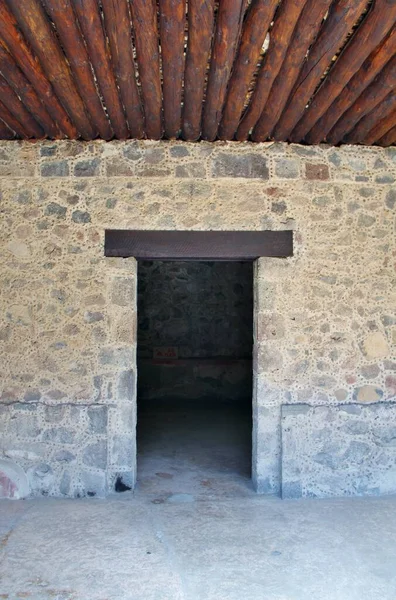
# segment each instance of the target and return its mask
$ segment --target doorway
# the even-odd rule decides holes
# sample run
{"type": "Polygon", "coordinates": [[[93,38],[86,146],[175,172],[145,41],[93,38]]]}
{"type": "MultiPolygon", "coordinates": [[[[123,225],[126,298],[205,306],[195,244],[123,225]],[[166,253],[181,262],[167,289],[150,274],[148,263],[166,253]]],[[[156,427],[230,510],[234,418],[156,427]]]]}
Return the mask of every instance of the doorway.
{"type": "Polygon", "coordinates": [[[138,261],[137,408],[138,412],[137,429],[137,488],[160,499],[181,495],[186,498],[214,494],[250,493],[251,488],[252,432],[252,360],[253,338],[253,262],[179,261],[138,261]]]}

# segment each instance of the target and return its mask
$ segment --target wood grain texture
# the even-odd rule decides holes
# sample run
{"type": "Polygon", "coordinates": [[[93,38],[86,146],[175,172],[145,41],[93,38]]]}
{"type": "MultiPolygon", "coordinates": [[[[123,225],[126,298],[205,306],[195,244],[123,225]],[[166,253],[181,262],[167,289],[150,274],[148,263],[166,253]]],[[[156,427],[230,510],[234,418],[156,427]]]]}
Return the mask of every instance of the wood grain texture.
{"type": "Polygon", "coordinates": [[[109,39],[112,63],[128,123],[128,127],[132,137],[140,139],[144,134],[144,128],[143,113],[136,80],[136,69],[133,55],[131,21],[129,10],[129,5],[127,0],[102,0],[102,5],[104,13],[105,28],[109,39]]]}
{"type": "Polygon", "coordinates": [[[367,0],[336,0],[331,6],[327,17],[316,40],[310,50],[307,59],[303,65],[296,84],[290,96],[284,111],[272,134],[275,140],[287,140],[303,114],[309,100],[314,93],[324,72],[329,65],[333,57],[342,46],[348,34],[367,5],[367,0]]]}
{"type": "Polygon", "coordinates": [[[163,87],[164,129],[165,136],[170,139],[178,137],[181,129],[182,94],[182,90],[184,66],[184,37],[186,18],[186,2],[183,0],[159,0],[160,26],[160,37],[162,61],[163,87]]]}
{"type": "Polygon", "coordinates": [[[240,44],[228,86],[227,94],[218,136],[222,140],[232,139],[237,129],[244,107],[245,101],[262,49],[268,31],[278,5],[278,0],[253,0],[249,7],[243,26],[240,44]]]}
{"type": "Polygon", "coordinates": [[[396,56],[390,60],[382,71],[378,74],[374,80],[342,116],[334,128],[335,134],[333,138],[333,130],[330,134],[332,139],[338,139],[338,143],[350,132],[361,119],[375,108],[392,90],[396,85],[396,56]]]}
{"type": "Polygon", "coordinates": [[[268,256],[284,257],[293,255],[293,232],[289,230],[277,231],[198,231],[136,230],[105,230],[105,256],[132,257],[144,260],[153,260],[158,259],[173,260],[177,259],[188,260],[253,260],[259,257],[268,256]]]}
{"type": "Polygon", "coordinates": [[[277,11],[274,25],[270,33],[270,42],[269,47],[264,57],[257,79],[256,86],[249,105],[242,118],[237,131],[236,138],[239,141],[246,141],[250,133],[250,130],[254,128],[263,110],[269,96],[271,88],[281,68],[295,28],[302,11],[306,3],[306,0],[284,0],[277,11]]]}
{"type": "Polygon", "coordinates": [[[24,38],[21,34],[16,21],[14,17],[8,8],[4,0],[0,0],[0,38],[2,42],[14,59],[25,76],[33,86],[37,94],[44,104],[49,114],[62,132],[70,138],[74,138],[78,136],[78,131],[71,122],[66,112],[57,97],[50,83],[47,79],[40,65],[31,52],[24,38]]]}
{"type": "Polygon", "coordinates": [[[310,46],[316,38],[323,20],[332,0],[308,0],[300,16],[280,71],[272,86],[268,99],[251,136],[253,141],[262,142],[269,138],[283,111],[300,72],[305,57],[310,46]]]}
{"type": "Polygon", "coordinates": [[[396,98],[393,103],[393,108],[388,114],[384,114],[383,118],[378,122],[377,122],[363,139],[363,143],[367,145],[372,145],[382,138],[395,126],[396,122],[396,98]]]}
{"type": "Polygon", "coordinates": [[[8,5],[13,13],[22,32],[38,58],[40,62],[44,72],[52,85],[58,97],[83,138],[89,140],[96,137],[96,132],[91,123],[86,109],[77,89],[61,48],[49,21],[39,0],[7,0],[8,5]]]}
{"type": "Polygon", "coordinates": [[[129,137],[129,133],[121,101],[119,95],[104,33],[102,21],[97,0],[73,0],[73,6],[79,22],[89,53],[90,58],[97,80],[99,88],[104,100],[111,125],[117,139],[125,139],[129,137]]]}
{"type": "Polygon", "coordinates": [[[184,79],[184,97],[182,133],[184,140],[195,141],[201,136],[201,124],[202,106],[205,88],[205,80],[208,61],[210,55],[214,22],[214,0],[188,0],[188,40],[184,79]]]}
{"type": "Polygon", "coordinates": [[[19,134],[23,131],[25,137],[32,138],[40,138],[44,137],[44,133],[42,129],[12,89],[6,80],[0,75],[0,100],[19,123],[22,126],[18,132],[10,121],[0,116],[3,120],[19,134]]]}
{"type": "Polygon", "coordinates": [[[216,138],[226,94],[227,86],[236,51],[244,14],[245,0],[223,0],[219,5],[209,74],[205,101],[203,110],[202,129],[202,137],[206,140],[212,140],[216,138]]]}
{"type": "Polygon", "coordinates": [[[309,132],[341,92],[372,51],[378,46],[394,25],[396,16],[396,0],[376,0],[371,9],[335,63],[330,72],[322,84],[302,118],[290,136],[292,141],[297,142],[304,140],[310,142],[309,132]]]}
{"type": "Polygon", "coordinates": [[[29,111],[42,128],[45,134],[50,138],[55,139],[63,137],[56,125],[47,112],[43,104],[37,95],[33,87],[18,67],[13,59],[6,49],[0,44],[0,73],[5,79],[24,104],[25,106],[29,107],[29,111]]]}
{"type": "Polygon", "coordinates": [[[14,131],[11,130],[6,124],[6,123],[1,120],[0,121],[0,139],[8,140],[15,139],[16,135],[14,131]]]}
{"type": "Polygon", "coordinates": [[[346,131],[343,124],[342,115],[348,110],[386,65],[396,52],[396,27],[394,27],[391,33],[375,51],[369,56],[360,69],[352,78],[341,94],[318,122],[312,130],[312,137],[319,137],[319,129],[322,134],[322,140],[325,136],[329,142],[334,144],[338,144],[344,136],[346,131]]]}
{"type": "Polygon", "coordinates": [[[113,137],[113,132],[101,102],[95,82],[86,46],[76,19],[71,2],[71,0],[42,0],[46,10],[55,24],[59,38],[70,65],[74,78],[78,87],[78,91],[86,106],[89,111],[89,116],[92,123],[98,131],[101,138],[108,140],[113,137]]]}
{"type": "Polygon", "coordinates": [[[131,0],[130,3],[137,57],[138,68],[141,85],[145,118],[145,130],[148,137],[152,139],[160,139],[162,135],[162,100],[160,66],[158,38],[157,9],[155,0],[131,0]]]}
{"type": "MultiPolygon", "coordinates": [[[[373,129],[378,127],[380,123],[390,115],[394,110],[396,106],[396,90],[394,89],[368,113],[362,118],[359,121],[353,129],[344,139],[346,143],[371,143],[365,140],[371,139],[370,134],[373,135],[373,129]]],[[[378,130],[378,135],[374,135],[372,142],[381,137],[391,128],[392,124],[384,130],[378,130]]]]}
{"type": "Polygon", "coordinates": [[[376,142],[379,145],[384,147],[388,147],[394,144],[396,144],[396,123],[383,137],[376,142]]]}
{"type": "MultiPolygon", "coordinates": [[[[17,136],[24,139],[30,137],[29,134],[23,126],[17,119],[9,110],[4,103],[0,101],[0,118],[11,130],[15,132],[17,136]]],[[[0,90],[0,99],[1,97],[1,88],[0,90]]],[[[1,87],[1,79],[0,81],[0,89],[1,87]]]]}

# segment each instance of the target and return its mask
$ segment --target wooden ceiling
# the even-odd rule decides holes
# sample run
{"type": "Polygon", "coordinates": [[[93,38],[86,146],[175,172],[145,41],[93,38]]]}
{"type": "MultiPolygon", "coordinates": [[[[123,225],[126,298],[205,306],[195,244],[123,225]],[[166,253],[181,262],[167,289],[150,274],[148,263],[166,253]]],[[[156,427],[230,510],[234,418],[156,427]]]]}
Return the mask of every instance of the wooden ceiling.
{"type": "Polygon", "coordinates": [[[0,0],[0,139],[48,139],[177,138],[188,140],[288,141],[314,144],[325,142],[335,145],[342,143],[393,145],[396,141],[396,0],[113,0],[0,0]]]}

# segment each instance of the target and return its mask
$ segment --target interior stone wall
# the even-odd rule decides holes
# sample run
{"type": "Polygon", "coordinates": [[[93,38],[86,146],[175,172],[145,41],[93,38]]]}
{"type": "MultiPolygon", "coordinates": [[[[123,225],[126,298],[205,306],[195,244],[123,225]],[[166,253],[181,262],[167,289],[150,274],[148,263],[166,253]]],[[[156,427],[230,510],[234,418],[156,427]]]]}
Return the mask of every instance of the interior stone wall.
{"type": "Polygon", "coordinates": [[[137,356],[139,377],[138,382],[138,401],[192,401],[211,405],[219,401],[232,403],[242,401],[251,402],[253,327],[253,288],[252,263],[192,261],[184,262],[138,261],[138,335],[137,356]],[[165,355],[158,357],[158,350],[165,355]]]}
{"type": "MultiPolygon", "coordinates": [[[[396,401],[396,306],[395,263],[396,149],[344,147],[340,149],[279,144],[130,142],[49,142],[37,143],[1,142],[0,152],[1,233],[0,362],[1,390],[0,403],[2,460],[24,469],[32,494],[69,495],[104,494],[120,476],[133,485],[135,462],[134,436],[135,420],[136,263],[132,260],[103,258],[104,228],[177,229],[294,229],[295,255],[287,259],[260,259],[255,268],[255,332],[253,414],[254,478],[259,492],[279,493],[282,481],[281,406],[304,403],[311,406],[368,405],[396,401]]],[[[396,425],[395,410],[387,413],[396,425]]]]}

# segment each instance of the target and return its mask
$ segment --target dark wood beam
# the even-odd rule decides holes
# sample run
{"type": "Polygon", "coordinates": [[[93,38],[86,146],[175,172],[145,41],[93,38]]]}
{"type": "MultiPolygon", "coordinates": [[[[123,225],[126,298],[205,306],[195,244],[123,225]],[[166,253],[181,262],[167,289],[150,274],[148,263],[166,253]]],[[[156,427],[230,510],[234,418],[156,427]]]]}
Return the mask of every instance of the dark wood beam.
{"type": "Polygon", "coordinates": [[[364,138],[363,143],[367,145],[372,145],[376,143],[380,140],[395,126],[396,122],[396,97],[394,100],[394,108],[388,114],[384,114],[383,118],[373,126],[373,127],[364,138]]]}
{"type": "Polygon", "coordinates": [[[307,104],[314,93],[324,72],[331,62],[332,58],[343,44],[352,27],[362,13],[367,4],[367,0],[336,0],[331,6],[327,17],[323,24],[316,40],[309,51],[307,59],[304,63],[296,84],[290,96],[284,111],[273,132],[274,139],[280,141],[287,140],[306,109],[307,104]]]}
{"type": "Polygon", "coordinates": [[[382,71],[378,74],[374,80],[364,91],[352,105],[341,117],[328,136],[329,140],[337,140],[337,143],[341,142],[345,137],[365,115],[369,113],[380,103],[381,103],[396,85],[396,56],[390,60],[382,71]]]}
{"type": "MultiPolygon", "coordinates": [[[[382,121],[386,118],[389,117],[396,107],[396,89],[394,89],[367,114],[363,117],[344,139],[345,142],[354,144],[358,143],[367,144],[371,142],[365,140],[370,139],[370,131],[373,135],[373,128],[377,128],[382,121]]],[[[386,133],[390,129],[391,125],[390,123],[389,126],[385,131],[380,129],[378,131],[378,136],[374,136],[372,143],[386,133]]]]}
{"type": "Polygon", "coordinates": [[[248,9],[244,22],[241,36],[241,40],[229,83],[221,123],[219,128],[218,137],[223,140],[228,140],[234,137],[243,111],[247,95],[263,46],[269,28],[280,0],[253,0],[248,9]]]}
{"type": "Polygon", "coordinates": [[[15,139],[16,135],[14,131],[8,127],[6,123],[4,121],[0,120],[0,139],[4,140],[8,140],[15,139]]]}
{"type": "Polygon", "coordinates": [[[184,94],[182,135],[185,140],[194,141],[201,136],[201,127],[202,105],[204,96],[206,72],[211,49],[211,45],[214,22],[214,0],[188,0],[188,39],[184,80],[184,94]]]}
{"type": "Polygon", "coordinates": [[[128,257],[133,257],[144,260],[221,260],[251,261],[264,256],[288,257],[293,255],[293,232],[288,230],[278,231],[172,231],[122,230],[105,230],[105,256],[128,257]]]}
{"type": "Polygon", "coordinates": [[[102,5],[104,13],[104,19],[106,31],[109,39],[112,63],[118,84],[122,101],[128,122],[129,130],[132,137],[139,139],[143,137],[144,133],[143,113],[136,80],[136,71],[133,54],[132,40],[131,21],[129,10],[129,4],[127,0],[102,0],[102,5]]]}
{"type": "MultiPolygon", "coordinates": [[[[351,125],[343,116],[364,92],[390,60],[394,54],[396,49],[396,27],[394,27],[391,33],[385,40],[367,59],[360,70],[355,74],[341,94],[318,122],[312,130],[312,137],[318,137],[318,133],[317,128],[323,132],[323,138],[326,137],[327,141],[335,145],[339,143],[347,132],[351,129],[351,125]]],[[[350,116],[354,119],[355,113],[350,112],[350,116]]],[[[355,123],[359,117],[358,114],[355,123]]]]}
{"type": "Polygon", "coordinates": [[[209,74],[205,101],[203,110],[202,129],[202,137],[206,140],[213,141],[216,137],[222,114],[227,89],[227,85],[233,64],[241,29],[245,6],[245,0],[223,0],[219,5],[209,74]]]}
{"type": "Polygon", "coordinates": [[[159,52],[157,14],[156,0],[130,0],[130,6],[132,17],[139,75],[142,91],[143,105],[145,116],[145,129],[147,137],[154,139],[160,139],[162,135],[162,99],[159,52]]]}
{"type": "Polygon", "coordinates": [[[384,147],[388,147],[394,145],[396,142],[396,123],[383,137],[376,142],[379,145],[384,147]]]}
{"type": "Polygon", "coordinates": [[[84,104],[78,92],[64,55],[51,25],[39,0],[6,0],[14,15],[20,28],[29,44],[36,54],[47,77],[51,83],[57,95],[82,137],[88,140],[96,137],[96,131],[92,126],[84,104]]]}
{"type": "Polygon", "coordinates": [[[20,125],[19,130],[15,127],[15,121],[12,123],[10,119],[5,118],[0,115],[0,119],[4,120],[19,136],[23,132],[23,137],[34,138],[44,138],[44,133],[42,129],[24,105],[4,78],[0,74],[0,100],[20,125]]]}
{"type": "MultiPolygon", "coordinates": [[[[9,110],[0,100],[0,119],[6,123],[9,128],[13,131],[21,138],[28,138],[30,137],[28,133],[21,124],[9,110]]],[[[1,99],[1,91],[0,93],[0,97],[1,99]]]]}
{"type": "Polygon", "coordinates": [[[297,79],[308,50],[318,33],[330,4],[333,0],[308,0],[301,14],[295,29],[286,55],[278,75],[273,84],[267,101],[259,119],[255,126],[251,136],[253,141],[262,142],[269,138],[283,111],[297,79]]]}
{"type": "Polygon", "coordinates": [[[129,137],[129,133],[121,101],[119,96],[114,74],[103,29],[102,21],[97,0],[73,0],[73,4],[88,50],[90,58],[97,80],[99,88],[104,100],[111,125],[117,139],[125,139],[129,137]]]}
{"type": "Polygon", "coordinates": [[[185,0],[159,0],[160,26],[160,37],[162,61],[163,85],[164,129],[165,136],[170,139],[178,137],[181,129],[182,94],[182,90],[184,66],[184,41],[186,18],[186,4],[185,0]]]}
{"type": "Polygon", "coordinates": [[[365,18],[350,40],[325,79],[302,118],[291,134],[290,139],[295,142],[305,140],[309,142],[309,132],[343,90],[352,77],[360,68],[368,56],[381,42],[395,24],[396,12],[396,0],[376,0],[365,18]]]}
{"type": "Polygon", "coordinates": [[[75,138],[79,135],[77,130],[70,120],[65,110],[59,101],[50,83],[47,79],[40,65],[31,52],[24,38],[21,34],[16,21],[14,17],[8,8],[4,0],[0,0],[0,38],[3,44],[12,56],[27,79],[30,81],[39,97],[45,105],[47,111],[62,132],[70,138],[75,138]]]}
{"type": "Polygon", "coordinates": [[[98,131],[102,139],[109,140],[114,136],[108,119],[104,111],[96,86],[86,46],[79,27],[71,4],[71,0],[43,0],[44,5],[48,13],[55,25],[61,43],[70,65],[71,70],[77,85],[79,93],[89,111],[89,116],[92,123],[98,131]]]}
{"type": "Polygon", "coordinates": [[[250,132],[256,124],[263,110],[268,98],[272,86],[280,70],[292,37],[295,28],[302,11],[306,3],[306,0],[284,0],[281,4],[275,16],[275,21],[272,29],[270,33],[270,45],[264,57],[258,74],[255,88],[250,103],[245,112],[242,118],[237,131],[236,138],[239,141],[245,141],[248,139],[250,132]]]}
{"type": "Polygon", "coordinates": [[[48,137],[55,139],[63,137],[56,125],[52,120],[50,116],[47,112],[43,104],[37,95],[33,87],[24,75],[6,49],[0,44],[0,73],[11,87],[24,104],[40,126],[48,137]]]}

